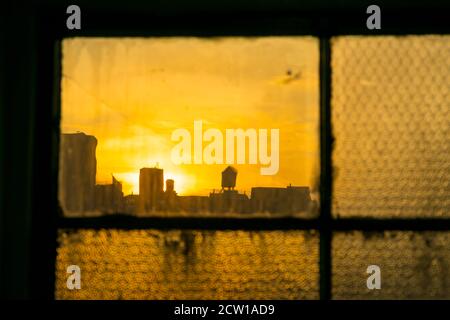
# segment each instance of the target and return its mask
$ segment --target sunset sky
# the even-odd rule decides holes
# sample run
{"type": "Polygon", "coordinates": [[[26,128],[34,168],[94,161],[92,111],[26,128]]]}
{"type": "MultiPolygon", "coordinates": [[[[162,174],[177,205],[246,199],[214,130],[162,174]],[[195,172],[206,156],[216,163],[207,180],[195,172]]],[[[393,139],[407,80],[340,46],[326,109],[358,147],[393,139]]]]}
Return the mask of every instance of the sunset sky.
{"type": "Polygon", "coordinates": [[[139,168],[159,166],[164,169],[164,177],[175,179],[175,190],[182,195],[205,195],[214,189],[220,189],[221,171],[228,165],[206,164],[176,165],[171,160],[171,150],[177,143],[171,140],[171,134],[176,129],[185,128],[193,133],[194,120],[202,120],[204,129],[217,128],[225,134],[225,129],[280,129],[280,164],[278,174],[271,176],[260,175],[261,165],[233,165],[238,169],[237,189],[249,193],[252,186],[315,185],[319,170],[319,112],[318,41],[311,37],[265,37],[261,38],[82,38],[65,39],[63,44],[62,110],[61,133],[80,131],[97,137],[97,183],[111,183],[111,173],[123,184],[124,194],[139,193],[139,168]]]}

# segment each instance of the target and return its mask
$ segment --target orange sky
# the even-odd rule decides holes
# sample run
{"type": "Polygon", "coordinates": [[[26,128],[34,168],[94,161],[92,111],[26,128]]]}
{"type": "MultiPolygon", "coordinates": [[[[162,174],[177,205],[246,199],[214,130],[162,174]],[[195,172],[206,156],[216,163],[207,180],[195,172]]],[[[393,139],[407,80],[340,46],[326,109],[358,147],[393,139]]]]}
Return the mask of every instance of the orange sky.
{"type": "Polygon", "coordinates": [[[112,174],[123,183],[124,194],[138,193],[139,168],[158,166],[164,169],[165,179],[173,177],[178,194],[208,194],[211,190],[220,188],[220,173],[227,165],[175,165],[170,158],[172,148],[178,143],[171,141],[172,131],[183,127],[193,132],[193,120],[202,120],[204,129],[217,128],[225,134],[225,129],[244,128],[280,129],[280,164],[278,173],[271,176],[260,175],[261,165],[234,165],[238,170],[237,189],[249,193],[252,186],[314,185],[319,166],[319,117],[318,40],[311,37],[286,37],[234,38],[73,38],[63,40],[62,114],[61,132],[65,133],[80,131],[98,138],[97,155],[97,183],[109,183],[112,174]]]}

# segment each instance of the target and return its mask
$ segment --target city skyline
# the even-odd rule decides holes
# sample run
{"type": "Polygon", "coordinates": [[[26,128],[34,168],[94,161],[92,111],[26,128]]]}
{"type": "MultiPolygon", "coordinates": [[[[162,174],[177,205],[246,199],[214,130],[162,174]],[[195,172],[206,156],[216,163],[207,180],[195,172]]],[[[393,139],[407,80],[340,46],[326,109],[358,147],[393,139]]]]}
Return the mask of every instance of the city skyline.
{"type": "Polygon", "coordinates": [[[112,181],[108,184],[98,184],[96,177],[98,169],[96,155],[98,141],[96,137],[82,132],[73,134],[61,134],[60,143],[60,152],[58,194],[59,203],[62,211],[65,215],[92,215],[117,214],[142,215],[166,213],[173,215],[182,212],[193,214],[215,213],[224,214],[240,214],[259,213],[280,214],[315,213],[318,208],[318,203],[312,199],[309,186],[294,186],[290,184],[284,188],[269,186],[252,186],[251,193],[240,192],[236,189],[238,172],[233,166],[228,165],[221,173],[221,183],[206,196],[186,195],[179,195],[176,190],[176,180],[164,178],[164,169],[156,167],[146,168],[139,168],[139,194],[124,194],[121,182],[112,175],[112,181]]]}

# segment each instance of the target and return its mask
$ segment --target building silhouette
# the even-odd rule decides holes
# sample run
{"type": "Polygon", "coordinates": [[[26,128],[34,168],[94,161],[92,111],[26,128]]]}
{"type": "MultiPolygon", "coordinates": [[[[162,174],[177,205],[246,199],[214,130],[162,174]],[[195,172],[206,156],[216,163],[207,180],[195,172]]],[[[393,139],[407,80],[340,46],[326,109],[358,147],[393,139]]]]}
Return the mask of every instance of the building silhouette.
{"type": "Polygon", "coordinates": [[[165,189],[164,193],[163,202],[164,200],[163,207],[164,211],[177,211],[179,207],[179,200],[176,192],[175,191],[175,181],[172,179],[167,179],[166,182],[166,191],[165,189]]]}
{"type": "Polygon", "coordinates": [[[207,196],[198,196],[192,195],[190,196],[179,196],[178,199],[178,207],[177,211],[185,212],[190,213],[202,213],[211,212],[210,209],[210,198],[207,196]]]}
{"type": "Polygon", "coordinates": [[[164,191],[163,190],[164,184],[163,169],[157,168],[141,168],[139,178],[139,211],[146,213],[153,212],[161,210],[162,203],[164,191]]]}
{"type": "Polygon", "coordinates": [[[59,173],[58,194],[60,205],[63,211],[67,214],[74,213],[79,214],[88,212],[95,209],[95,193],[96,171],[97,162],[96,161],[96,153],[97,139],[93,136],[82,133],[74,133],[70,134],[61,134],[60,139],[59,173]]]}
{"type": "Polygon", "coordinates": [[[235,190],[223,190],[218,193],[214,192],[210,193],[209,197],[210,199],[210,211],[217,213],[250,213],[250,200],[246,194],[242,194],[235,190]]]}
{"type": "Polygon", "coordinates": [[[309,210],[311,203],[310,187],[303,186],[299,187],[293,186],[289,186],[285,188],[269,187],[253,187],[251,191],[251,198],[252,212],[286,213],[290,214],[309,210]]]}
{"type": "Polygon", "coordinates": [[[131,194],[126,196],[125,196],[123,200],[123,211],[125,214],[132,215],[137,215],[138,213],[139,199],[140,199],[138,194],[131,194]]]}
{"type": "Polygon", "coordinates": [[[112,176],[112,184],[99,184],[95,186],[95,209],[104,213],[115,213],[124,211],[124,199],[122,189],[122,183],[117,180],[112,176]]]}
{"type": "Polygon", "coordinates": [[[177,194],[175,193],[174,180],[172,179],[167,179],[166,182],[166,188],[165,193],[168,194],[177,194]]]}

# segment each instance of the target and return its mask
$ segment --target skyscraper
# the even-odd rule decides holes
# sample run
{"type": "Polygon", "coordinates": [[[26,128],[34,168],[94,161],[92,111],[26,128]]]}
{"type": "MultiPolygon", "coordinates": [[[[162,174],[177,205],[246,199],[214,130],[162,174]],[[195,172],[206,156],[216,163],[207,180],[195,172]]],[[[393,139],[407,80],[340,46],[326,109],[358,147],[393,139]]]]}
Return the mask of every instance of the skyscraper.
{"type": "Polygon", "coordinates": [[[155,168],[141,168],[139,178],[139,192],[140,202],[139,209],[144,213],[156,211],[160,209],[160,205],[163,198],[163,190],[164,186],[163,169],[155,168]]]}
{"type": "Polygon", "coordinates": [[[61,207],[65,214],[75,214],[79,215],[85,213],[94,209],[95,201],[96,164],[96,153],[97,139],[93,136],[81,133],[61,134],[60,141],[59,176],[59,200],[61,207]]]}

